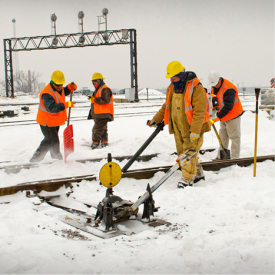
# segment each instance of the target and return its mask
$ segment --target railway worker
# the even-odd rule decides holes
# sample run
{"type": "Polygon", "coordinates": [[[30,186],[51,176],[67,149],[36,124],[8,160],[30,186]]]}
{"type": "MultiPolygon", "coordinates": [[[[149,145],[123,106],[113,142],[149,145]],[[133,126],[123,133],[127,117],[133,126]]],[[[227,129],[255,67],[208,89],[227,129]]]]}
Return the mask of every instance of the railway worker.
{"type": "Polygon", "coordinates": [[[69,84],[63,89],[63,84],[65,84],[65,79],[64,74],[58,70],[53,72],[50,83],[41,91],[40,95],[40,99],[36,121],[40,124],[41,131],[44,136],[44,138],[30,160],[30,162],[37,162],[42,161],[49,150],[52,158],[61,160],[63,159],[62,155],[60,151],[60,143],[58,135],[60,125],[63,125],[67,119],[67,114],[66,109],[69,107],[75,107],[72,101],[65,102],[65,96],[69,95],[72,91],[77,89],[77,85],[73,82],[69,84]]]}
{"type": "MultiPolygon", "coordinates": [[[[213,110],[216,110],[216,117],[210,120],[211,125],[212,124],[220,120],[220,128],[219,133],[221,141],[225,149],[228,149],[229,145],[229,138],[231,141],[231,157],[232,159],[240,157],[241,131],[241,116],[243,113],[243,108],[240,100],[238,95],[238,91],[236,87],[229,81],[221,77],[218,72],[211,71],[208,76],[208,81],[211,87],[211,90],[213,110]]],[[[221,148],[219,148],[217,158],[215,159],[220,159],[220,154],[221,148]]]]}
{"type": "MultiPolygon", "coordinates": [[[[202,85],[194,72],[190,71],[185,71],[185,69],[181,63],[177,61],[173,61],[167,65],[167,73],[165,77],[170,79],[171,82],[166,91],[166,101],[150,122],[150,127],[160,123],[164,118],[164,125],[169,124],[169,133],[174,135],[178,156],[189,149],[199,150],[203,143],[203,133],[210,131],[211,127],[208,121],[210,117],[207,111],[207,95],[202,85]]],[[[185,166],[182,169],[182,176],[177,185],[178,188],[183,188],[187,186],[191,186],[201,179],[204,179],[204,175],[202,167],[198,161],[198,156],[196,156],[185,166]]]]}
{"type": "Polygon", "coordinates": [[[105,84],[104,79],[101,73],[95,72],[92,77],[92,83],[96,90],[88,98],[91,102],[91,108],[87,119],[94,119],[94,125],[92,131],[92,140],[91,149],[97,149],[102,148],[108,146],[108,122],[114,120],[113,94],[110,88],[105,84]]]}

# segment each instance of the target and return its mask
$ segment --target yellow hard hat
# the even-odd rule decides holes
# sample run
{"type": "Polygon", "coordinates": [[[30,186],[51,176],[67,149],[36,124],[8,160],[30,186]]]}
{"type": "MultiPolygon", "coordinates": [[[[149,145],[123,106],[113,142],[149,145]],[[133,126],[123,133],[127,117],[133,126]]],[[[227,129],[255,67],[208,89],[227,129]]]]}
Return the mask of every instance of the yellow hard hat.
{"type": "Polygon", "coordinates": [[[66,84],[65,83],[65,79],[64,75],[61,71],[57,70],[58,71],[54,71],[51,77],[51,79],[55,84],[60,85],[66,84]]]}
{"type": "Polygon", "coordinates": [[[103,80],[106,78],[103,78],[102,74],[97,72],[95,72],[92,77],[92,81],[95,80],[101,79],[103,80]]]}
{"type": "Polygon", "coordinates": [[[164,77],[169,78],[170,78],[178,74],[185,69],[181,63],[177,61],[173,61],[169,63],[166,70],[167,70],[167,75],[164,77]]]}

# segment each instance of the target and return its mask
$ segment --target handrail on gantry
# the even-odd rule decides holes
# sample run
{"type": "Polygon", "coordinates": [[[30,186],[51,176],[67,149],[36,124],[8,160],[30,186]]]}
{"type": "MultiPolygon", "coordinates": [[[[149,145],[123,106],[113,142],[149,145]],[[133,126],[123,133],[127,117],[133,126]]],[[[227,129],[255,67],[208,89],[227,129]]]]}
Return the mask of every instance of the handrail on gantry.
{"type": "Polygon", "coordinates": [[[138,96],[137,63],[137,44],[136,29],[123,29],[119,30],[93,31],[91,32],[79,33],[57,34],[45,36],[39,36],[15,38],[4,39],[5,78],[6,82],[6,97],[14,97],[13,71],[12,64],[12,52],[29,51],[35,50],[56,49],[69,48],[82,47],[111,45],[130,44],[131,74],[131,88],[135,88],[135,101],[139,102],[138,96]]]}

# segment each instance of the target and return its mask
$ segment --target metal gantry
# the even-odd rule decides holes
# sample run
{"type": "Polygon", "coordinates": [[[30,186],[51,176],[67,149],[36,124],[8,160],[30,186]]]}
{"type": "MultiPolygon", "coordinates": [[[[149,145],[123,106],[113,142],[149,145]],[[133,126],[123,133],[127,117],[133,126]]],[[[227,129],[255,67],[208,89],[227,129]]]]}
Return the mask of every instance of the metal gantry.
{"type": "Polygon", "coordinates": [[[14,97],[14,93],[13,76],[12,55],[12,49],[11,51],[12,45],[12,44],[11,40],[4,40],[4,51],[5,69],[5,73],[6,91],[6,96],[9,97],[14,97]]]}
{"type": "Polygon", "coordinates": [[[137,52],[136,29],[123,29],[119,30],[96,31],[80,33],[58,34],[46,36],[25,37],[4,39],[4,53],[5,67],[6,89],[6,97],[14,97],[13,73],[12,62],[12,52],[53,49],[70,48],[78,47],[97,46],[107,46],[121,44],[130,44],[130,53],[131,75],[131,88],[135,88],[135,101],[139,101],[138,98],[137,61],[137,52]]]}

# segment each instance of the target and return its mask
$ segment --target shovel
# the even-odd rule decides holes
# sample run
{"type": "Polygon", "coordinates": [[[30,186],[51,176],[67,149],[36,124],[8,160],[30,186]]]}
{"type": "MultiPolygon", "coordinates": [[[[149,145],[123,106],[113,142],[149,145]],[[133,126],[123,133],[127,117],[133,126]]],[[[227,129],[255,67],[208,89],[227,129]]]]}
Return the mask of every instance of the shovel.
{"type": "Polygon", "coordinates": [[[229,159],[231,158],[230,154],[230,150],[224,148],[220,138],[216,129],[215,125],[213,123],[212,126],[215,132],[219,142],[222,149],[221,151],[220,149],[220,159],[222,160],[229,159]]]}
{"type": "MultiPolygon", "coordinates": [[[[67,126],[64,131],[63,135],[64,137],[64,159],[66,163],[66,157],[67,159],[68,155],[74,152],[74,147],[73,130],[73,125],[69,125],[70,121],[71,107],[69,107],[68,114],[67,126]]],[[[70,96],[70,101],[72,101],[72,97],[73,93],[71,93],[70,96]]],[[[73,87],[72,88],[73,90],[73,87]]]]}

